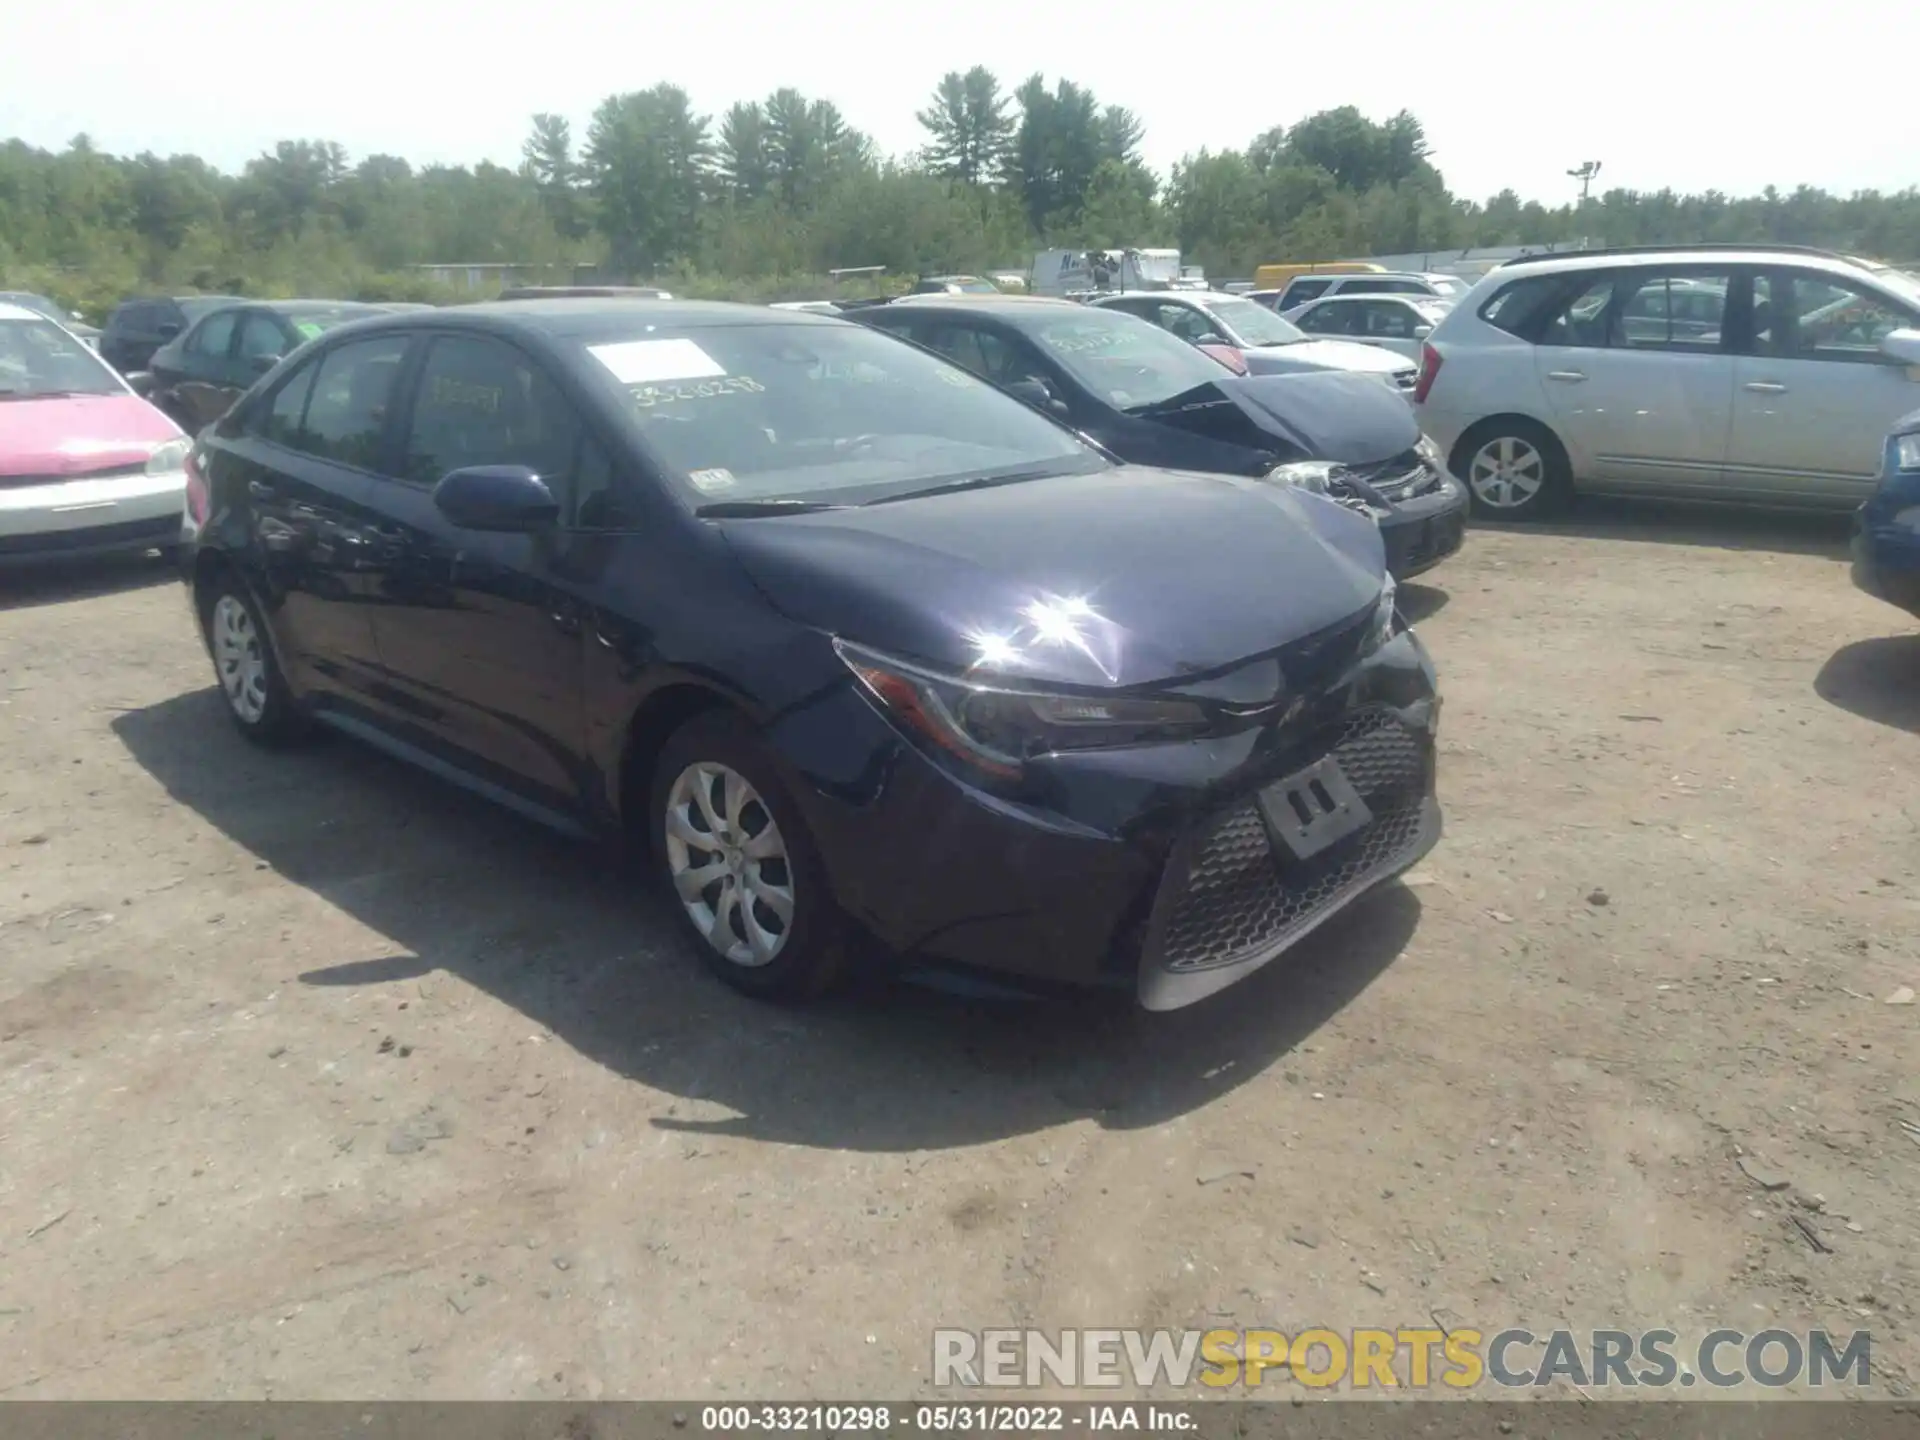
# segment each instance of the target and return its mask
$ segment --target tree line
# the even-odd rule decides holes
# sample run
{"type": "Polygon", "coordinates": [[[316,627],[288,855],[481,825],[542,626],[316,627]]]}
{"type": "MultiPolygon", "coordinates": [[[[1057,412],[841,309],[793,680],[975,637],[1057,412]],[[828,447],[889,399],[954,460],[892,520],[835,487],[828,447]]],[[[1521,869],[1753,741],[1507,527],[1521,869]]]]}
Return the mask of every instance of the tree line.
{"type": "Polygon", "coordinates": [[[896,275],[1025,267],[1040,246],[1174,245],[1216,279],[1249,275],[1259,263],[1589,239],[1602,243],[1771,242],[1830,246],[1903,262],[1920,258],[1920,189],[1839,196],[1809,187],[1744,197],[1612,189],[1585,202],[1549,206],[1506,191],[1480,202],[1449,191],[1418,119],[1407,111],[1377,122],[1346,106],[1269,129],[1238,149],[1200,150],[1159,176],[1142,161],[1140,118],[1070,80],[1034,75],[1010,90],[985,66],[945,75],[916,116],[925,140],[913,154],[885,155],[828,101],[788,87],[705,116],[671,83],[605,98],[580,134],[560,115],[536,114],[517,165],[416,166],[393,154],[353,158],[331,141],[284,140],[230,175],[193,156],[105,155],[83,135],[56,153],[13,140],[0,145],[0,288],[37,289],[92,312],[135,290],[168,288],[430,300],[459,298],[416,268],[429,263],[514,263],[540,267],[540,276],[657,279],[681,292],[772,299],[822,294],[831,268],[880,265],[896,275]]]}

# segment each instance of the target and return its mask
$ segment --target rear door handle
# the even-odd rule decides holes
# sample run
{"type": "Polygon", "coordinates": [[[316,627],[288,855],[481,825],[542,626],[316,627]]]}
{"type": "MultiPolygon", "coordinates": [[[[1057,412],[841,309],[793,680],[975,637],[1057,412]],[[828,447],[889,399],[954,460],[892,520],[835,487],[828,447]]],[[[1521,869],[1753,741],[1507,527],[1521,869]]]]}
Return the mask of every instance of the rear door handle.
{"type": "Polygon", "coordinates": [[[577,612],[569,609],[550,611],[550,619],[561,633],[571,636],[578,635],[582,628],[580,617],[577,612]]]}
{"type": "Polygon", "coordinates": [[[1582,372],[1571,370],[1556,370],[1548,372],[1548,378],[1563,382],[1572,383],[1582,382],[1586,380],[1586,375],[1582,372]]]}
{"type": "Polygon", "coordinates": [[[1750,392],[1760,394],[1782,394],[1787,392],[1788,387],[1781,383],[1761,381],[1752,381],[1745,384],[1744,388],[1750,392]]]}

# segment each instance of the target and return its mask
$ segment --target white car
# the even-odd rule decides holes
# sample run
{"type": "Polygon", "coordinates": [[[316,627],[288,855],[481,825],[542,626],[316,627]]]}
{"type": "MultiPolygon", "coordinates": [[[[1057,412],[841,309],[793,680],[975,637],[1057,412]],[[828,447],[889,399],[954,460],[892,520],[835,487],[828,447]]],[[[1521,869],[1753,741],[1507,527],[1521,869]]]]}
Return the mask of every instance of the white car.
{"type": "Polygon", "coordinates": [[[1452,308],[1452,302],[1430,297],[1360,294],[1331,297],[1305,304],[1287,312],[1284,317],[1310,336],[1353,341],[1382,349],[1418,363],[1422,343],[1452,308]]]}
{"type": "Polygon", "coordinates": [[[0,303],[0,561],[173,547],[179,542],[185,499],[189,444],[176,425],[138,395],[82,341],[47,317],[24,307],[0,303]]]}
{"type": "Polygon", "coordinates": [[[1293,277],[1270,302],[1271,308],[1283,313],[1318,298],[1365,293],[1422,295],[1456,302],[1472,288],[1472,280],[1462,276],[1440,272],[1368,272],[1311,272],[1293,277]]]}
{"type": "Polygon", "coordinates": [[[1127,292],[1099,297],[1090,303],[1140,316],[1196,346],[1228,346],[1238,351],[1250,375],[1266,375],[1318,370],[1342,370],[1374,374],[1403,392],[1411,392],[1418,367],[1408,359],[1348,341],[1313,339],[1281,316],[1250,300],[1220,292],[1127,292]]]}
{"type": "Polygon", "coordinates": [[[1881,469],[1886,434],[1897,419],[1920,407],[1920,279],[1898,269],[1825,251],[1794,247],[1708,246],[1591,251],[1516,261],[1493,270],[1426,339],[1414,398],[1423,428],[1442,448],[1483,517],[1519,519],[1550,513],[1577,491],[1851,509],[1869,497],[1881,469]]]}

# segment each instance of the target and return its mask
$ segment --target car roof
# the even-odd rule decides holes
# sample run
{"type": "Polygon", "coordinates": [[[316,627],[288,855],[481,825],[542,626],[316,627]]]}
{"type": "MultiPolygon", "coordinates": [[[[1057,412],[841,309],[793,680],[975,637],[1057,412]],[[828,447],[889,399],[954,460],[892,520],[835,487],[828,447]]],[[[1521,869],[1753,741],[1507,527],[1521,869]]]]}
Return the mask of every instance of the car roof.
{"type": "Polygon", "coordinates": [[[1088,308],[1078,302],[1052,297],[1017,294],[927,294],[903,296],[884,307],[875,307],[858,313],[883,318],[888,311],[898,308],[909,308],[916,312],[945,312],[985,315],[1007,320],[1037,319],[1047,314],[1083,310],[1088,308]]]}
{"type": "Polygon", "coordinates": [[[38,311],[14,303],[0,302],[0,320],[26,320],[49,321],[49,317],[38,311]]]}
{"type": "Polygon", "coordinates": [[[355,326],[354,333],[363,335],[375,329],[415,329],[424,324],[439,328],[470,328],[504,332],[531,332],[553,337],[588,339],[615,334],[631,338],[636,325],[667,330],[777,325],[810,326],[842,324],[837,317],[742,303],[668,300],[650,301],[642,308],[626,298],[583,297],[485,302],[420,312],[375,312],[376,317],[355,326]]]}
{"type": "Polygon", "coordinates": [[[1613,250],[1601,249],[1525,257],[1504,263],[1492,272],[1506,278],[1592,269],[1610,269],[1725,264],[1757,264],[1780,263],[1842,275],[1870,274],[1884,267],[1868,261],[1835,253],[1786,246],[1776,247],[1753,245],[1723,246],[1705,245],[1694,247],[1650,247],[1613,250]]]}

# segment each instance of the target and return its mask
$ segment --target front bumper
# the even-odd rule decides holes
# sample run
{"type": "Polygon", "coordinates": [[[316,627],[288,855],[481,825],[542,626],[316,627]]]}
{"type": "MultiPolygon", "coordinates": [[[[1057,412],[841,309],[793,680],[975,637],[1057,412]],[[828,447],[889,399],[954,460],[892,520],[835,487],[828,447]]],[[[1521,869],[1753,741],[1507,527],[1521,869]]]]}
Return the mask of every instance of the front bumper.
{"type": "Polygon", "coordinates": [[[841,905],[889,948],[910,958],[1052,984],[1096,985],[1129,990],[1150,1010],[1188,1005],[1258,970],[1374,886],[1413,865],[1440,837],[1433,752],[1439,705],[1432,668],[1418,640],[1408,631],[1318,689],[1272,727],[1201,741],[1049,756],[1033,763],[1038,802],[1015,801],[972,787],[899,737],[890,724],[849,688],[778,723],[770,736],[795,769],[795,789],[841,905]],[[1302,864],[1275,858],[1253,807],[1260,789],[1331,753],[1375,816],[1370,825],[1302,864]]]}
{"type": "Polygon", "coordinates": [[[1466,488],[1450,475],[1442,475],[1440,485],[1426,494],[1394,503],[1392,512],[1379,520],[1388,569],[1397,581],[1404,580],[1435,567],[1462,547],[1469,505],[1466,488]]]}
{"type": "Polygon", "coordinates": [[[1851,579],[1857,589],[1920,617],[1920,532],[1895,524],[1891,518],[1874,513],[1869,505],[1855,511],[1851,544],[1851,579]]]}
{"type": "Polygon", "coordinates": [[[172,546],[180,540],[186,481],[182,471],[153,475],[137,474],[85,477],[40,484],[0,487],[0,562],[85,556],[172,546]]]}

